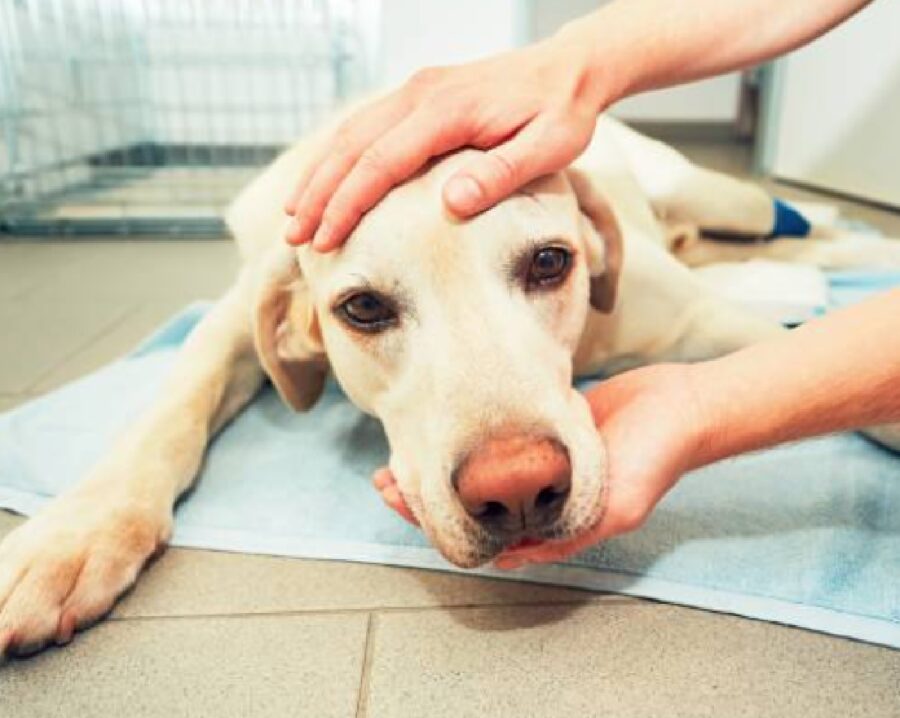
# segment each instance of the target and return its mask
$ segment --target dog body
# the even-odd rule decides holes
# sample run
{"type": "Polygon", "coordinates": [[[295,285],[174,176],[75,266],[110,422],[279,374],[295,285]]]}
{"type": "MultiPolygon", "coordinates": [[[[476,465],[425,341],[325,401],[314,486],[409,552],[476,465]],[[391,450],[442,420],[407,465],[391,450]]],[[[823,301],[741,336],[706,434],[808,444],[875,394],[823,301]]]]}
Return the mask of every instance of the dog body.
{"type": "Polygon", "coordinates": [[[772,198],[753,185],[697,167],[669,147],[643,137],[611,119],[601,118],[592,144],[569,170],[533,182],[509,199],[467,222],[456,221],[443,211],[440,194],[443,181],[475,152],[470,149],[440,160],[392,192],[364,217],[344,249],[325,256],[284,246],[281,202],[322,139],[314,136],[289,149],[238,197],[226,216],[245,262],[237,280],[187,338],[160,398],[84,480],[8,536],[0,547],[0,648],[29,653],[51,640],[62,641],[106,612],[170,535],[173,503],[192,483],[210,438],[252,398],[268,377],[288,404],[301,411],[313,405],[330,370],[357,406],[382,420],[391,448],[391,467],[403,496],[432,542],[457,566],[478,566],[521,538],[566,539],[587,530],[603,512],[604,456],[586,400],[572,388],[573,375],[622,370],[655,361],[692,361],[718,356],[779,333],[781,328],[717,298],[686,266],[739,255],[793,258],[826,266],[900,264],[900,250],[892,241],[860,242],[829,228],[816,228],[817,239],[775,241],[761,245],[722,245],[699,238],[702,230],[766,237],[774,222],[772,198]]]}

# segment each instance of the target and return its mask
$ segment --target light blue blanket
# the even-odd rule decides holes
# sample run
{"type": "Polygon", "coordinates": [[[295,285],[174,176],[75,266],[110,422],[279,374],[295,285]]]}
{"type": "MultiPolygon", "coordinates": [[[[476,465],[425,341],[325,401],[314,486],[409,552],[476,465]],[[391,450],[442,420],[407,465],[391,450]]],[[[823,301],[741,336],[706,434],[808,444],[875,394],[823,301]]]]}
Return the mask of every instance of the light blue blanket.
{"type": "MultiPolygon", "coordinates": [[[[808,441],[727,461],[689,475],[666,497],[643,530],[608,542],[563,565],[532,567],[508,574],[485,569],[477,573],[623,593],[758,618],[900,647],[900,458],[853,434],[808,441]]],[[[292,414],[269,388],[214,441],[195,490],[179,505],[173,544],[236,551],[384,563],[454,571],[412,528],[384,507],[369,482],[370,472],[386,460],[386,444],[378,423],[361,415],[334,385],[329,385],[320,403],[307,415],[292,414]]],[[[103,453],[116,431],[151,401],[178,345],[206,308],[195,305],[172,320],[131,356],[61,390],[0,417],[0,505],[28,515],[75,480],[103,453]]],[[[900,284],[899,274],[843,273],[832,278],[836,296],[853,300],[875,289],[900,284]]]]}

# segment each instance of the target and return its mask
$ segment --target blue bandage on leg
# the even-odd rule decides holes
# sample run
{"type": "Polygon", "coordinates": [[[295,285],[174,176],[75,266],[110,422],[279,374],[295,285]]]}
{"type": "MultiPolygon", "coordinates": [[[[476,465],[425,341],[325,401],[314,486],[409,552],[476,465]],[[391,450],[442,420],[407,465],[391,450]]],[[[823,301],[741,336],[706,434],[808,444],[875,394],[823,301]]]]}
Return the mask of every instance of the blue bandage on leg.
{"type": "Polygon", "coordinates": [[[769,237],[772,238],[785,236],[790,237],[804,237],[808,236],[811,230],[811,225],[809,221],[795,209],[783,201],[776,198],[773,200],[774,208],[774,225],[769,237]]]}

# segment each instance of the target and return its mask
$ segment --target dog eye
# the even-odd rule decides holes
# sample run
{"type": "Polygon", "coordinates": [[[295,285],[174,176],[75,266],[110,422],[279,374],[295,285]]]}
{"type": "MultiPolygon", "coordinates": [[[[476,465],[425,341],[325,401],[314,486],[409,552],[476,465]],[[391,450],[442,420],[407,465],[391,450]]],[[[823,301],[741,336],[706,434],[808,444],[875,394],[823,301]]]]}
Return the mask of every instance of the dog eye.
{"type": "Polygon", "coordinates": [[[529,288],[541,288],[555,285],[564,280],[571,263],[571,254],[566,250],[559,247],[544,247],[534,253],[527,275],[527,281],[529,288]]]}
{"type": "Polygon", "coordinates": [[[337,308],[338,314],[348,323],[354,327],[369,332],[377,332],[387,328],[396,322],[397,316],[393,308],[384,300],[372,292],[359,292],[344,300],[337,308]]]}

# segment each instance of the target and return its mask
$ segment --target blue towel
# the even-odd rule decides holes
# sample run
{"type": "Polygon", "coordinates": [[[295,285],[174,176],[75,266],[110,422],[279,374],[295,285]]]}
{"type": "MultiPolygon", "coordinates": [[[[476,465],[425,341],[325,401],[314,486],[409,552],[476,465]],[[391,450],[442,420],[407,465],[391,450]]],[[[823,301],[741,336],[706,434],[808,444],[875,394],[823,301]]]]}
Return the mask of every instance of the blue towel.
{"type": "MultiPolygon", "coordinates": [[[[565,564],[529,567],[509,574],[485,568],[474,573],[622,593],[784,623],[900,648],[900,458],[851,433],[803,442],[722,462],[686,477],[662,502],[643,530],[602,544],[565,564]]],[[[388,458],[380,424],[358,412],[332,383],[310,414],[292,414],[268,388],[214,441],[195,489],[178,507],[173,545],[237,551],[394,564],[456,571],[427,545],[420,533],[385,508],[369,483],[370,472],[388,458]]],[[[79,477],[106,450],[117,430],[151,402],[180,342],[207,308],[198,304],[179,314],[131,355],[59,391],[0,416],[0,505],[28,515],[79,477]]],[[[840,274],[834,284],[834,303],[855,299],[861,289],[900,284],[900,274],[840,274]]]]}

